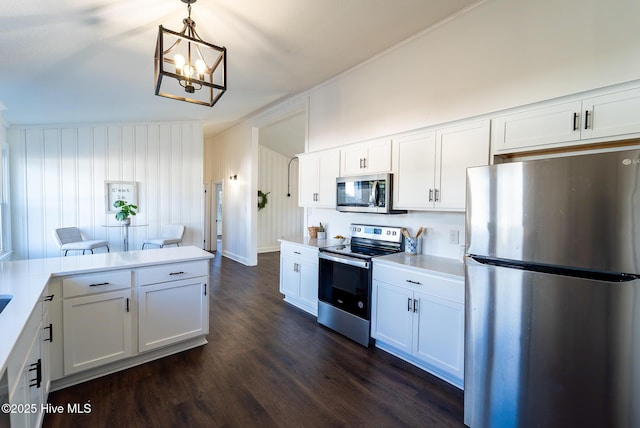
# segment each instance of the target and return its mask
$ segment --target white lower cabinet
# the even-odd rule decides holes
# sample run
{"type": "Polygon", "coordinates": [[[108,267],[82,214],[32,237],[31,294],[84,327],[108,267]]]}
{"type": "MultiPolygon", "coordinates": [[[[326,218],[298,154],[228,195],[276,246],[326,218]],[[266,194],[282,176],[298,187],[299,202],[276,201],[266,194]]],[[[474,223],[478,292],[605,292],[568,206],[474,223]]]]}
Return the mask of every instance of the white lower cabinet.
{"type": "Polygon", "coordinates": [[[376,339],[376,345],[422,368],[461,388],[463,387],[464,362],[464,282],[462,278],[458,279],[399,267],[382,266],[374,264],[372,307],[372,337],[376,339]]]}
{"type": "Polygon", "coordinates": [[[158,348],[208,333],[208,314],[207,277],[198,277],[197,278],[166,282],[158,284],[139,286],[138,291],[138,301],[139,351],[142,352],[158,348]]]}
{"type": "MultiPolygon", "coordinates": [[[[48,343],[51,337],[47,321],[47,314],[41,301],[34,310],[8,361],[9,404],[16,406],[10,417],[12,427],[38,427],[42,425],[44,414],[42,410],[47,401],[50,382],[48,359],[48,343]]],[[[45,290],[43,298],[47,295],[45,290]]]]}
{"type": "Polygon", "coordinates": [[[64,343],[64,371],[65,375],[95,367],[126,358],[132,356],[132,332],[131,301],[132,293],[129,285],[128,289],[65,299],[63,303],[64,343]]]}
{"type": "Polygon", "coordinates": [[[316,316],[317,316],[318,294],[318,248],[284,242],[281,242],[280,275],[280,292],[285,295],[285,301],[294,305],[316,316]]]}

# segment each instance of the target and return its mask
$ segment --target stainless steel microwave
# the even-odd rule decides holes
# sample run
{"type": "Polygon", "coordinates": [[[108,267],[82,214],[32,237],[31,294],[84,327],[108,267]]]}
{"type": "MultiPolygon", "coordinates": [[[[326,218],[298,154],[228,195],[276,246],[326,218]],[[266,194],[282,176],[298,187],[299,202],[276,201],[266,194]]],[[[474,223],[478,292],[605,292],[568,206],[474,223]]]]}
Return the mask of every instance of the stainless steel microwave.
{"type": "Polygon", "coordinates": [[[377,213],[384,214],[395,214],[406,213],[406,211],[392,209],[393,199],[393,175],[389,173],[372,175],[345,177],[340,177],[336,179],[336,210],[347,212],[377,213]]]}

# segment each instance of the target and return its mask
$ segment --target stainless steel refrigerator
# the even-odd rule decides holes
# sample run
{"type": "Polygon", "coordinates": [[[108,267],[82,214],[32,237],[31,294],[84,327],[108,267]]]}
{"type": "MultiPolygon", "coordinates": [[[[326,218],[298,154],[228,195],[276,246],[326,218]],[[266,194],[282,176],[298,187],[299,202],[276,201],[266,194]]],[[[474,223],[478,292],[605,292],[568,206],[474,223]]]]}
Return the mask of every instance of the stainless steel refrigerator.
{"type": "Polygon", "coordinates": [[[640,259],[640,149],[511,163],[468,169],[467,176],[466,252],[466,292],[464,422],[471,427],[640,427],[640,259]]]}

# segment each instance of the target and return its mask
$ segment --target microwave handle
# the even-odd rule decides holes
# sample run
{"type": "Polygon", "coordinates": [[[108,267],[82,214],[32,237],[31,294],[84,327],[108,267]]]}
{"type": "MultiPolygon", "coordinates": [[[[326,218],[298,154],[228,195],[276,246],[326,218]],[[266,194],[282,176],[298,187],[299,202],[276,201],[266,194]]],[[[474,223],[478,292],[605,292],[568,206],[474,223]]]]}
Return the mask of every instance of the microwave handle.
{"type": "Polygon", "coordinates": [[[372,192],[370,198],[370,205],[373,204],[373,206],[377,207],[378,206],[379,198],[379,183],[377,180],[373,182],[373,187],[372,192]]]}

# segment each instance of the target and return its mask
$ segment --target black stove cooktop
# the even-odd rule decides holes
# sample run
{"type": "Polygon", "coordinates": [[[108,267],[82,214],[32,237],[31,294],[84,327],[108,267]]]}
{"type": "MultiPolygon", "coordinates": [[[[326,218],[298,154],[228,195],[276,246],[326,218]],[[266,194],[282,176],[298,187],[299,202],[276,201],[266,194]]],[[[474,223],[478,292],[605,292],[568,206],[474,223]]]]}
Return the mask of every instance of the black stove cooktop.
{"type": "Polygon", "coordinates": [[[369,259],[373,257],[386,255],[395,253],[401,250],[397,249],[380,248],[356,245],[340,245],[336,246],[326,247],[320,249],[320,251],[328,252],[350,256],[369,259]]]}
{"type": "Polygon", "coordinates": [[[378,226],[359,224],[352,224],[350,228],[350,244],[333,246],[321,248],[320,251],[324,252],[328,252],[340,255],[364,259],[396,253],[403,250],[402,228],[398,227],[384,226],[378,226]]]}

